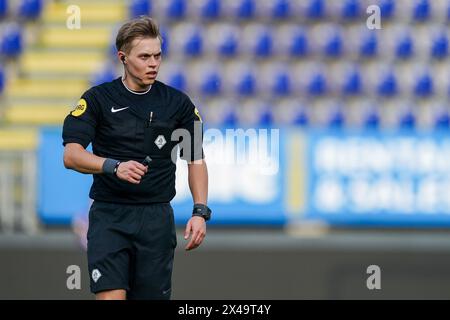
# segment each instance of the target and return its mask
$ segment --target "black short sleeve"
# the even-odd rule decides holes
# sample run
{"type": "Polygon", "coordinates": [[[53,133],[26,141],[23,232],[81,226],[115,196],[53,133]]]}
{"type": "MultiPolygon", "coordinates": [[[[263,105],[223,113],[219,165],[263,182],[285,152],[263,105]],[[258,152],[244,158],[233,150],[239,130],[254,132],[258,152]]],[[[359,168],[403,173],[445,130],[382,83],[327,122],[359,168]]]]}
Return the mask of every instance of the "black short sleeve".
{"type": "Polygon", "coordinates": [[[64,121],[62,137],[64,146],[68,143],[78,143],[85,148],[93,141],[97,124],[100,116],[100,107],[92,91],[88,90],[82,95],[75,108],[66,117],[64,121]]]}
{"type": "Polygon", "coordinates": [[[189,98],[190,97],[185,96],[182,103],[182,108],[181,119],[179,128],[184,129],[188,131],[190,135],[190,151],[185,147],[183,147],[183,143],[180,144],[181,149],[180,153],[180,157],[184,160],[188,161],[192,161],[199,160],[204,158],[203,147],[203,122],[198,110],[197,109],[189,98]]]}

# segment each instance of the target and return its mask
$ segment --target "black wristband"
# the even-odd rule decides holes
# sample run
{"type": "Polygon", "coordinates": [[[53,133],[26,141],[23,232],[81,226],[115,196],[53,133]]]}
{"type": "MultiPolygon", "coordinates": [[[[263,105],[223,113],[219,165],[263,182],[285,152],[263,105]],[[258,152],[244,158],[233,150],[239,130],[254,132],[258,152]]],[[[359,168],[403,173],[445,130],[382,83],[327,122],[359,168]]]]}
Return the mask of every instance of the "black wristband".
{"type": "Polygon", "coordinates": [[[107,158],[104,162],[102,168],[103,173],[107,174],[111,174],[111,175],[115,174],[117,165],[121,162],[120,161],[113,159],[107,158]]]}
{"type": "Polygon", "coordinates": [[[206,222],[207,221],[210,220],[212,211],[211,210],[207,205],[201,204],[194,204],[194,206],[192,216],[199,216],[204,218],[206,222]]]}

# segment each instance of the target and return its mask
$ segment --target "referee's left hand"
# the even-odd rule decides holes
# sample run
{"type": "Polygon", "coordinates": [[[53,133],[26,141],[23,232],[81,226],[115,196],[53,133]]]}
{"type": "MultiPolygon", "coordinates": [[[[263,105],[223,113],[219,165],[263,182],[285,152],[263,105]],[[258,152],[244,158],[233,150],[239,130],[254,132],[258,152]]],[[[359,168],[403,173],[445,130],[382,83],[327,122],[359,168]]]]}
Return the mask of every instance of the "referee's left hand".
{"type": "Polygon", "coordinates": [[[203,240],[206,235],[206,223],[204,218],[196,216],[191,217],[186,226],[184,239],[187,240],[191,235],[191,238],[185,248],[187,251],[197,248],[201,244],[203,240]]]}

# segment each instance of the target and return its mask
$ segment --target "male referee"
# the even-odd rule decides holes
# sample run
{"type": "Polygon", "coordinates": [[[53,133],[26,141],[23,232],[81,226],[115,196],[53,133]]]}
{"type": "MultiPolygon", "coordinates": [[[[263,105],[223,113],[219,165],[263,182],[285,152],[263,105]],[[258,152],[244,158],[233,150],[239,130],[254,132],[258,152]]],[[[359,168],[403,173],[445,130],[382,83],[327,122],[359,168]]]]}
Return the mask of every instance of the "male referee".
{"type": "Polygon", "coordinates": [[[112,81],[91,88],[83,94],[76,108],[66,117],[63,128],[64,164],[66,168],[94,176],[90,196],[94,201],[89,212],[88,247],[87,251],[91,290],[98,299],[170,299],[174,250],[177,245],[173,211],[170,202],[175,195],[175,166],[171,151],[187,141],[172,141],[174,131],[183,129],[192,136],[190,145],[181,150],[181,158],[188,161],[188,178],[195,208],[185,230],[185,239],[189,239],[186,250],[194,249],[201,244],[206,234],[206,223],[212,212],[207,206],[208,175],[200,140],[195,129],[202,121],[198,111],[187,95],[156,80],[162,57],[161,46],[162,41],[157,24],[150,17],[140,17],[124,24],[117,33],[116,43],[118,57],[124,67],[124,75],[112,81]],[[92,141],[93,153],[84,150],[92,141]]]}

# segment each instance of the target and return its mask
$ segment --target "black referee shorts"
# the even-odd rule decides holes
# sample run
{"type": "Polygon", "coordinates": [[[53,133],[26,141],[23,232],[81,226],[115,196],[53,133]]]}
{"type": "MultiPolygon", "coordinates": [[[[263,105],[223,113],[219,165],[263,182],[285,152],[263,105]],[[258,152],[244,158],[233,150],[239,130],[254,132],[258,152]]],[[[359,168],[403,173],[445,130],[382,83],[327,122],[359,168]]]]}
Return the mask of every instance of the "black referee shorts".
{"type": "Polygon", "coordinates": [[[89,211],[88,248],[88,265],[90,276],[90,284],[91,292],[96,293],[107,290],[122,289],[127,290],[127,299],[149,299],[168,300],[171,296],[171,281],[175,248],[177,244],[173,210],[169,203],[138,205],[118,204],[94,201],[89,211]]]}

